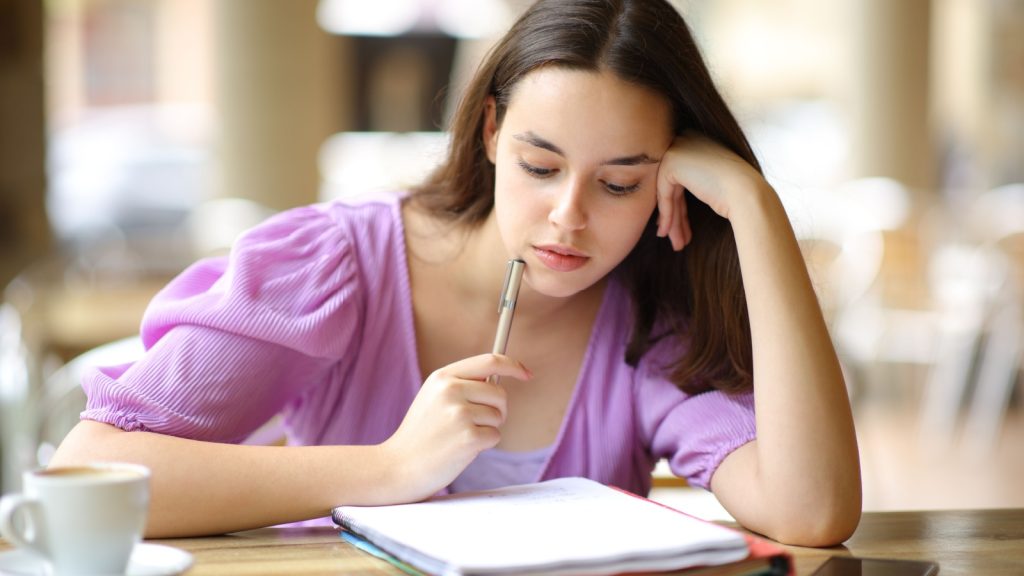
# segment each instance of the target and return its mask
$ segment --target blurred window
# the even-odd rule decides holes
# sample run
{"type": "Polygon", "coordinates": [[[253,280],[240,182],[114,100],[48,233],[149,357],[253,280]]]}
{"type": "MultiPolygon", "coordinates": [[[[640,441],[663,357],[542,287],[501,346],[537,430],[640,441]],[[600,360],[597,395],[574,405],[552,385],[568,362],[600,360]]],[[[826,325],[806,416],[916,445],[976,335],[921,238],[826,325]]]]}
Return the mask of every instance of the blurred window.
{"type": "Polygon", "coordinates": [[[66,0],[47,3],[48,175],[47,211],[62,252],[81,268],[96,270],[114,269],[134,273],[172,273],[184,266],[190,257],[188,243],[179,233],[191,209],[206,197],[211,179],[211,140],[214,118],[211,89],[211,42],[209,37],[212,3],[201,0],[66,0]]]}

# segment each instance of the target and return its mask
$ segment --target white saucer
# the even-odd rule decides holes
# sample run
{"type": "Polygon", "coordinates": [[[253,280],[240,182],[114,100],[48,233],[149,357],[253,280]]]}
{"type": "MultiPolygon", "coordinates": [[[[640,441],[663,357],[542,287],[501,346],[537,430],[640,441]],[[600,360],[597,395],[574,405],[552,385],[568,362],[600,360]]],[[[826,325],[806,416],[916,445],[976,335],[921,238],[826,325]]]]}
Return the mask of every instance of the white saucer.
{"type": "MultiPolygon", "coordinates": [[[[140,543],[134,548],[127,571],[124,576],[170,576],[182,573],[192,566],[193,558],[188,552],[169,546],[145,543],[140,543]]],[[[0,575],[33,576],[45,576],[47,572],[46,567],[41,559],[34,553],[21,549],[0,553],[0,575]]]]}

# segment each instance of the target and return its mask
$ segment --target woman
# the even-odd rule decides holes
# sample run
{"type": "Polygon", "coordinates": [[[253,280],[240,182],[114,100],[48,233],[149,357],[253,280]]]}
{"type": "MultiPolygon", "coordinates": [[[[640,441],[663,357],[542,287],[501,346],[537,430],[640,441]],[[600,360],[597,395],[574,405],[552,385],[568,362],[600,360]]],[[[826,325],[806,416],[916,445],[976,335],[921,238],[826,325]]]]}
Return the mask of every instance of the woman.
{"type": "Polygon", "coordinates": [[[112,459],[142,462],[154,470],[149,537],[216,533],[324,516],[333,505],[407,503],[436,493],[578,475],[645,493],[654,461],[663,457],[694,485],[708,486],[743,526],[786,543],[830,546],[850,536],[860,517],[859,463],[850,409],[840,369],[787,218],[736,122],[714,87],[682,18],[663,0],[542,0],[528,10],[491,52],[471,83],[454,118],[448,160],[418,189],[403,199],[306,207],[275,216],[240,239],[228,260],[201,261],[170,284],[147,310],[141,334],[149,352],[135,365],[101,369],[85,378],[89,406],[54,458],[54,464],[112,459]],[[508,355],[481,354],[490,348],[506,259],[521,257],[527,266],[508,355]],[[261,422],[284,411],[289,447],[239,445],[261,422]]]}

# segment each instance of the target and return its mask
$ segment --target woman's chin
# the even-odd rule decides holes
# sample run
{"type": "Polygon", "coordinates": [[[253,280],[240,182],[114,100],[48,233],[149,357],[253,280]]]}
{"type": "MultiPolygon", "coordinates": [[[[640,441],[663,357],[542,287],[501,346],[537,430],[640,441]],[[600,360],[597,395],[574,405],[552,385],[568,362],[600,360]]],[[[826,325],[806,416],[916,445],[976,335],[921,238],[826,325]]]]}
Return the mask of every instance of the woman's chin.
{"type": "Polygon", "coordinates": [[[542,274],[531,275],[528,266],[524,281],[531,290],[541,296],[549,298],[563,299],[575,296],[594,286],[596,282],[592,282],[577,275],[562,273],[553,273],[545,270],[542,274]]]}

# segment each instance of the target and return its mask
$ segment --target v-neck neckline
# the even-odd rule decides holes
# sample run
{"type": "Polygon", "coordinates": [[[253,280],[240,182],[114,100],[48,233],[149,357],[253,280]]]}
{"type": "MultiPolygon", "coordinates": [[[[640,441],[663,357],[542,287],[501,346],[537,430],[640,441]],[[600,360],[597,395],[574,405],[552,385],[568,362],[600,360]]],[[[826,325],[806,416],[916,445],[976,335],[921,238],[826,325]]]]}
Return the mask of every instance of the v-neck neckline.
{"type": "MultiPolygon", "coordinates": [[[[413,387],[409,392],[414,399],[425,379],[420,368],[418,348],[418,338],[415,328],[413,302],[404,217],[402,211],[403,199],[399,198],[394,204],[396,240],[400,248],[401,261],[399,275],[400,287],[404,302],[402,309],[402,322],[405,328],[408,363],[410,375],[409,383],[413,387]]],[[[571,396],[561,420],[558,432],[552,444],[548,446],[550,450],[536,480],[543,479],[552,460],[559,451],[573,416],[578,407],[583,390],[587,383],[598,331],[594,327],[602,325],[609,310],[613,295],[618,289],[613,279],[609,278],[604,289],[598,310],[594,317],[586,348],[576,378],[571,396]]]]}

